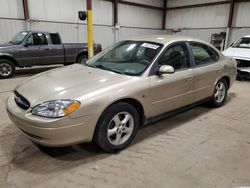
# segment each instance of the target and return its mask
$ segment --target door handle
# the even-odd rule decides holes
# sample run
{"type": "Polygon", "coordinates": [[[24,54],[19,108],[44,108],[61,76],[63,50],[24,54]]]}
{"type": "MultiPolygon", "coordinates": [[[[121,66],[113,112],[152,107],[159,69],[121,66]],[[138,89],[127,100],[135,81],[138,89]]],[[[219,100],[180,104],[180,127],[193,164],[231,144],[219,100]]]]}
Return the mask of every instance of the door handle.
{"type": "Polygon", "coordinates": [[[190,81],[193,80],[193,76],[191,75],[187,77],[186,80],[186,81],[190,81]]]}

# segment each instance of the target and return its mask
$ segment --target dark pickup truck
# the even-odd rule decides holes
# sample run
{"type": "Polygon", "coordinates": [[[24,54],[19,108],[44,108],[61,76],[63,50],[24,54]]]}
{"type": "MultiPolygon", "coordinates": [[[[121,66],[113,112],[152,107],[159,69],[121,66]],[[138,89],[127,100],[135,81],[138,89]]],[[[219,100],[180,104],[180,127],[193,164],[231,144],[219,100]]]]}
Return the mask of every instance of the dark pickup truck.
{"type": "MultiPolygon", "coordinates": [[[[13,76],[17,67],[29,67],[37,65],[46,65],[61,64],[68,65],[79,62],[83,59],[88,57],[88,50],[87,43],[62,43],[59,33],[40,32],[30,31],[22,31],[17,34],[11,41],[6,44],[0,46],[0,78],[9,78],[13,76]]],[[[96,54],[102,50],[100,44],[94,44],[94,53],[96,54]]]]}

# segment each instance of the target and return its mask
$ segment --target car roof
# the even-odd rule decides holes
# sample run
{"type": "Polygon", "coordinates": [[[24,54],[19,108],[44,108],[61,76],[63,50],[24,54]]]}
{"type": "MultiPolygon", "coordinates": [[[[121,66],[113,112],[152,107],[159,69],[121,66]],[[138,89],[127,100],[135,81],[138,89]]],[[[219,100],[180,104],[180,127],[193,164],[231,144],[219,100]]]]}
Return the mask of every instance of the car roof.
{"type": "Polygon", "coordinates": [[[217,53],[221,54],[221,52],[214,46],[208,42],[198,39],[194,38],[190,36],[178,35],[146,35],[137,37],[139,36],[129,39],[131,40],[140,41],[144,41],[160,43],[166,46],[174,42],[183,41],[189,41],[198,42],[206,45],[214,49],[217,53]]]}
{"type": "Polygon", "coordinates": [[[208,44],[204,41],[202,41],[189,36],[175,35],[146,35],[144,36],[139,36],[131,38],[131,40],[142,41],[155,42],[165,44],[163,45],[170,43],[170,42],[179,41],[195,41],[203,43],[204,43],[208,44]]]}
{"type": "Polygon", "coordinates": [[[250,38],[250,35],[245,35],[247,36],[242,36],[245,38],[250,38]]]}
{"type": "Polygon", "coordinates": [[[54,33],[59,33],[57,32],[53,32],[43,31],[29,30],[25,30],[20,32],[26,32],[39,33],[49,34],[54,33]]]}

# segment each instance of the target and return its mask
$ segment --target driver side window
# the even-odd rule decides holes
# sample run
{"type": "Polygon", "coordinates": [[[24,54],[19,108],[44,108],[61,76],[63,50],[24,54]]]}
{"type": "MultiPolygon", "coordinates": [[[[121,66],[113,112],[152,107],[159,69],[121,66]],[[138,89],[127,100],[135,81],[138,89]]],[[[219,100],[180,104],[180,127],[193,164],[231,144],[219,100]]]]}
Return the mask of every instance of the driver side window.
{"type": "Polygon", "coordinates": [[[167,48],[167,49],[160,58],[158,62],[159,65],[171,65],[175,70],[179,70],[191,67],[189,55],[189,53],[185,43],[176,43],[178,44],[174,44],[167,48]]]}
{"type": "Polygon", "coordinates": [[[26,41],[26,44],[31,45],[46,45],[48,44],[47,41],[45,34],[41,33],[32,33],[28,38],[26,41]]]}

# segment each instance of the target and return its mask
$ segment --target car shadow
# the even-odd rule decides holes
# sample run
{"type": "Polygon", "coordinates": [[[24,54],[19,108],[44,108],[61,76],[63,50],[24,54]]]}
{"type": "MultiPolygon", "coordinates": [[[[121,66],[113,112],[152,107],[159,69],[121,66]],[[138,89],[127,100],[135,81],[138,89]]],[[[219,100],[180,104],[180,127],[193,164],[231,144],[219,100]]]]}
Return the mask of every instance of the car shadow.
{"type": "Polygon", "coordinates": [[[67,147],[55,148],[51,148],[43,146],[38,145],[33,143],[23,135],[20,133],[16,133],[15,139],[16,139],[14,143],[4,147],[1,143],[2,156],[5,156],[7,162],[3,166],[11,166],[11,171],[17,170],[17,171],[21,170],[25,172],[30,172],[33,174],[43,175],[48,174],[52,174],[60,172],[64,170],[69,170],[76,167],[80,165],[87,164],[91,162],[96,162],[102,159],[110,156],[110,154],[106,153],[101,150],[93,143],[89,143],[71,146],[67,147]]]}
{"type": "MultiPolygon", "coordinates": [[[[92,142],[90,143],[80,144],[68,147],[54,148],[42,146],[35,144],[30,141],[24,136],[19,133],[18,132],[18,136],[15,136],[15,141],[12,147],[6,147],[2,148],[3,152],[6,152],[6,156],[13,156],[9,160],[11,165],[12,165],[16,168],[38,174],[43,174],[44,172],[55,173],[64,169],[68,170],[77,166],[88,163],[95,163],[111,156],[119,154],[119,152],[114,154],[109,154],[104,152],[96,146],[96,144],[92,142]]],[[[187,123],[208,113],[213,109],[211,108],[205,107],[202,105],[193,108],[167,118],[158,121],[143,127],[139,131],[135,139],[128,149],[130,149],[134,146],[143,141],[162,133],[166,134],[169,131],[178,127],[183,126],[187,123]]],[[[228,100],[225,102],[228,103],[235,97],[235,94],[229,94],[228,100]]],[[[14,126],[13,124],[8,126],[14,126]]]]}
{"type": "Polygon", "coordinates": [[[19,68],[17,69],[15,74],[14,77],[14,78],[23,77],[31,76],[42,72],[50,70],[56,68],[62,67],[64,65],[54,65],[52,66],[39,66],[27,68],[19,68]]]}
{"type": "Polygon", "coordinates": [[[148,139],[162,133],[165,133],[171,130],[181,126],[207,113],[212,110],[211,108],[206,106],[207,105],[200,105],[189,109],[187,109],[181,112],[167,117],[142,127],[137,136],[133,144],[136,144],[141,142],[146,139],[148,139]]]}

